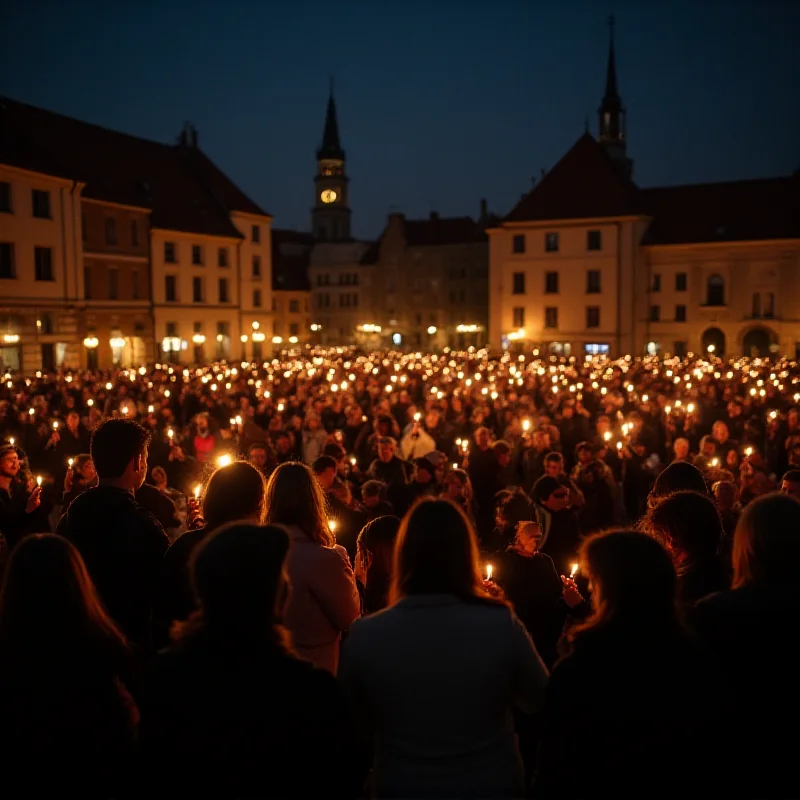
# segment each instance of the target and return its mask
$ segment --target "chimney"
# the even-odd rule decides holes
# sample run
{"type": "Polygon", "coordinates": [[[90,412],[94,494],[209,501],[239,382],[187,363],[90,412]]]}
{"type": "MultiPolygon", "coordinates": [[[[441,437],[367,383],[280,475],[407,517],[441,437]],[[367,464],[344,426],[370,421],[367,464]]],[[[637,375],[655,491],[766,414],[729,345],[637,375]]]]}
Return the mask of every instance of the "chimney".
{"type": "Polygon", "coordinates": [[[179,137],[179,143],[181,146],[193,149],[197,149],[197,131],[193,124],[186,121],[179,137]]]}

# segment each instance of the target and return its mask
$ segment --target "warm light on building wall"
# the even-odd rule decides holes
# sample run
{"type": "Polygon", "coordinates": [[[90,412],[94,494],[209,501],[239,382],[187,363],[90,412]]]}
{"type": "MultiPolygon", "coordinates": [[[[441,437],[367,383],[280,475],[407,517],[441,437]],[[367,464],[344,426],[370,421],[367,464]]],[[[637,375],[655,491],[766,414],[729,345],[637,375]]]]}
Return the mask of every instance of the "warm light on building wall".
{"type": "Polygon", "coordinates": [[[240,341],[245,344],[248,340],[248,336],[246,334],[242,334],[240,337],[240,341]]]}
{"type": "Polygon", "coordinates": [[[476,333],[480,330],[480,326],[475,324],[459,324],[455,330],[459,333],[476,333]]]}
{"type": "Polygon", "coordinates": [[[205,343],[206,339],[205,335],[199,333],[193,334],[192,340],[194,344],[199,345],[205,343]]]}
{"type": "Polygon", "coordinates": [[[251,324],[252,329],[255,331],[259,330],[261,324],[257,321],[253,321],[251,324]]]}
{"type": "Polygon", "coordinates": [[[126,339],[122,337],[112,337],[109,341],[110,346],[113,348],[124,348],[126,345],[126,339]]]}
{"type": "Polygon", "coordinates": [[[275,344],[282,344],[283,340],[282,337],[278,336],[274,336],[272,339],[272,343],[275,344]]]}
{"type": "Polygon", "coordinates": [[[18,343],[20,339],[19,335],[15,334],[5,334],[3,337],[3,342],[6,344],[14,344],[18,343]]]}
{"type": "Polygon", "coordinates": [[[524,327],[509,333],[507,338],[511,341],[516,341],[525,339],[526,333],[524,327]]]}
{"type": "Polygon", "coordinates": [[[437,327],[432,325],[428,327],[427,332],[430,335],[435,335],[437,331],[437,327]]]}
{"type": "Polygon", "coordinates": [[[295,344],[298,343],[298,337],[296,336],[292,336],[288,339],[291,344],[295,344]]]}
{"type": "Polygon", "coordinates": [[[372,324],[363,324],[358,326],[358,330],[364,333],[379,333],[382,331],[382,327],[380,325],[372,324]]]}
{"type": "Polygon", "coordinates": [[[261,332],[254,331],[252,335],[252,342],[261,342],[265,340],[265,334],[261,332]]]}
{"type": "Polygon", "coordinates": [[[165,337],[162,341],[162,349],[166,352],[172,352],[177,351],[181,349],[181,342],[180,338],[176,337],[165,337]]]}
{"type": "Polygon", "coordinates": [[[99,339],[95,336],[89,336],[84,339],[83,342],[84,347],[88,349],[93,349],[99,347],[99,339]]]}

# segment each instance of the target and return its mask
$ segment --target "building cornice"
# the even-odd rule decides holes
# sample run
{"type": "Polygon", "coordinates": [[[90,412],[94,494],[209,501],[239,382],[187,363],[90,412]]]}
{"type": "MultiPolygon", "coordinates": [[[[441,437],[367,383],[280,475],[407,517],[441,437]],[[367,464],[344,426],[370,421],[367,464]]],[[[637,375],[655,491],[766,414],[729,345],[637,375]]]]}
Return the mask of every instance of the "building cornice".
{"type": "Polygon", "coordinates": [[[83,203],[104,206],[118,209],[139,211],[148,214],[153,210],[149,207],[124,204],[96,198],[82,196],[81,199],[83,203]]]}
{"type": "Polygon", "coordinates": [[[59,186],[66,188],[78,187],[81,192],[87,185],[83,182],[68,178],[53,175],[8,164],[4,162],[0,162],[0,167],[22,176],[31,176],[36,178],[50,181],[55,183],[59,186]]]}
{"type": "Polygon", "coordinates": [[[555,227],[582,227],[590,224],[597,225],[612,225],[622,222],[650,222],[652,218],[645,215],[629,215],[631,216],[582,218],[504,222],[498,226],[486,229],[487,234],[509,231],[520,231],[530,229],[551,229],[555,227]]]}
{"type": "Polygon", "coordinates": [[[164,237],[166,241],[173,239],[179,239],[192,240],[196,243],[198,239],[211,239],[217,242],[225,242],[233,244],[237,244],[244,241],[242,236],[228,236],[220,234],[181,231],[170,229],[164,229],[151,226],[150,231],[152,235],[158,234],[164,237]]]}
{"type": "Polygon", "coordinates": [[[738,249],[762,247],[792,247],[800,249],[800,239],[757,239],[722,241],[689,243],[661,244],[641,244],[641,248],[649,252],[660,251],[668,251],[673,252],[677,251],[703,249],[701,250],[722,249],[738,249]]]}
{"type": "Polygon", "coordinates": [[[84,258],[90,258],[96,260],[116,261],[141,263],[145,264],[149,263],[149,257],[145,255],[135,255],[120,253],[115,253],[100,251],[91,251],[83,249],[83,254],[84,258]]]}

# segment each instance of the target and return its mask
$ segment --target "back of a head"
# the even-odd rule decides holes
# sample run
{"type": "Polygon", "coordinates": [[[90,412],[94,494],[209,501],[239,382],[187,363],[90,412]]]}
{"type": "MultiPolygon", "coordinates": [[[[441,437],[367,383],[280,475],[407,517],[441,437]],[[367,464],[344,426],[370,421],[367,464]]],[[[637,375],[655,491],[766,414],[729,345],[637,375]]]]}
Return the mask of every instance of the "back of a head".
{"type": "Polygon", "coordinates": [[[702,473],[693,465],[687,462],[673,462],[664,469],[657,477],[651,493],[651,498],[658,499],[678,491],[690,491],[708,495],[708,487],[702,473]]]}
{"type": "Polygon", "coordinates": [[[506,524],[510,526],[515,526],[518,522],[532,520],[535,518],[535,513],[534,504],[525,492],[519,488],[515,488],[503,502],[501,508],[502,517],[506,524]]]}
{"type": "Polygon", "coordinates": [[[335,540],[328,526],[326,500],[319,483],[310,469],[300,462],[288,462],[278,466],[269,479],[267,485],[265,522],[269,524],[292,525],[301,529],[306,536],[322,545],[331,546],[335,540]]]}
{"type": "Polygon", "coordinates": [[[677,621],[676,595],[677,591],[677,576],[671,559],[664,547],[651,537],[635,531],[613,530],[589,536],[581,547],[580,560],[583,572],[592,581],[598,618],[605,623],[633,618],[651,620],[653,624],[677,621]]]}
{"type": "Polygon", "coordinates": [[[100,480],[121,478],[131,460],[142,454],[147,446],[150,437],[146,429],[133,420],[123,419],[109,419],[99,425],[92,434],[90,448],[91,456],[100,480]]]}
{"type": "Polygon", "coordinates": [[[707,495],[692,491],[678,491],[661,498],[648,512],[644,526],[647,532],[659,539],[669,550],[682,552],[690,558],[701,558],[715,555],[719,550],[724,534],[718,509],[712,499],[707,495]]]}
{"type": "Polygon", "coordinates": [[[359,544],[371,553],[373,557],[370,569],[371,579],[373,575],[388,581],[391,575],[396,542],[401,521],[397,516],[385,515],[374,519],[362,528],[358,538],[359,544]]]}
{"type": "Polygon", "coordinates": [[[66,538],[52,534],[36,534],[24,538],[14,550],[6,568],[0,599],[0,639],[6,645],[16,649],[22,657],[25,650],[67,646],[79,658],[83,647],[91,640],[98,644],[104,640],[124,650],[124,639],[109,618],[101,605],[80,553],[66,538]]]}
{"type": "Polygon", "coordinates": [[[259,522],[263,521],[266,490],[266,483],[260,471],[247,461],[237,461],[225,466],[217,468],[211,476],[205,489],[203,500],[203,517],[208,528],[212,530],[226,523],[238,520],[251,519],[257,517],[259,522]]]}
{"type": "Polygon", "coordinates": [[[220,527],[201,543],[192,556],[190,567],[192,583],[200,608],[201,627],[221,632],[232,631],[252,637],[280,641],[275,628],[275,614],[283,581],[282,576],[284,564],[289,548],[289,535],[281,526],[270,525],[265,526],[234,522],[220,527]]]}
{"type": "Polygon", "coordinates": [[[737,588],[753,583],[773,585],[800,585],[800,502],[787,494],[772,493],[757,498],[745,506],[735,531],[733,545],[733,587],[737,588]]]}
{"type": "Polygon", "coordinates": [[[426,498],[419,501],[404,518],[399,529],[396,546],[393,580],[391,595],[394,602],[407,595],[424,594],[453,594],[464,600],[485,598],[478,565],[478,553],[475,534],[464,512],[449,500],[426,498]]]}

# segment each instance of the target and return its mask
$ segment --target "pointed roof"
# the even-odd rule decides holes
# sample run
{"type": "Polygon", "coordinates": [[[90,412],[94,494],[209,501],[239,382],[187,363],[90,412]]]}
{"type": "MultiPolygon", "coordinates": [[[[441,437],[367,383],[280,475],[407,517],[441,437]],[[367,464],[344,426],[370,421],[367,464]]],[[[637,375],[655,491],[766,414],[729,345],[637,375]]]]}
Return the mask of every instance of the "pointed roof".
{"type": "Polygon", "coordinates": [[[642,212],[642,206],[639,189],[610,157],[605,150],[591,135],[584,133],[563,157],[505,217],[504,222],[537,221],[632,216],[642,212]]]}
{"type": "Polygon", "coordinates": [[[328,159],[345,160],[345,154],[340,143],[336,107],[333,90],[333,83],[331,83],[330,93],[327,108],[325,124],[322,142],[317,151],[317,159],[328,159]]]}
{"type": "Polygon", "coordinates": [[[618,91],[617,78],[615,62],[614,37],[614,18],[612,15],[609,19],[609,48],[605,92],[603,101],[604,105],[610,101],[620,102],[620,97],[618,91]]]}

